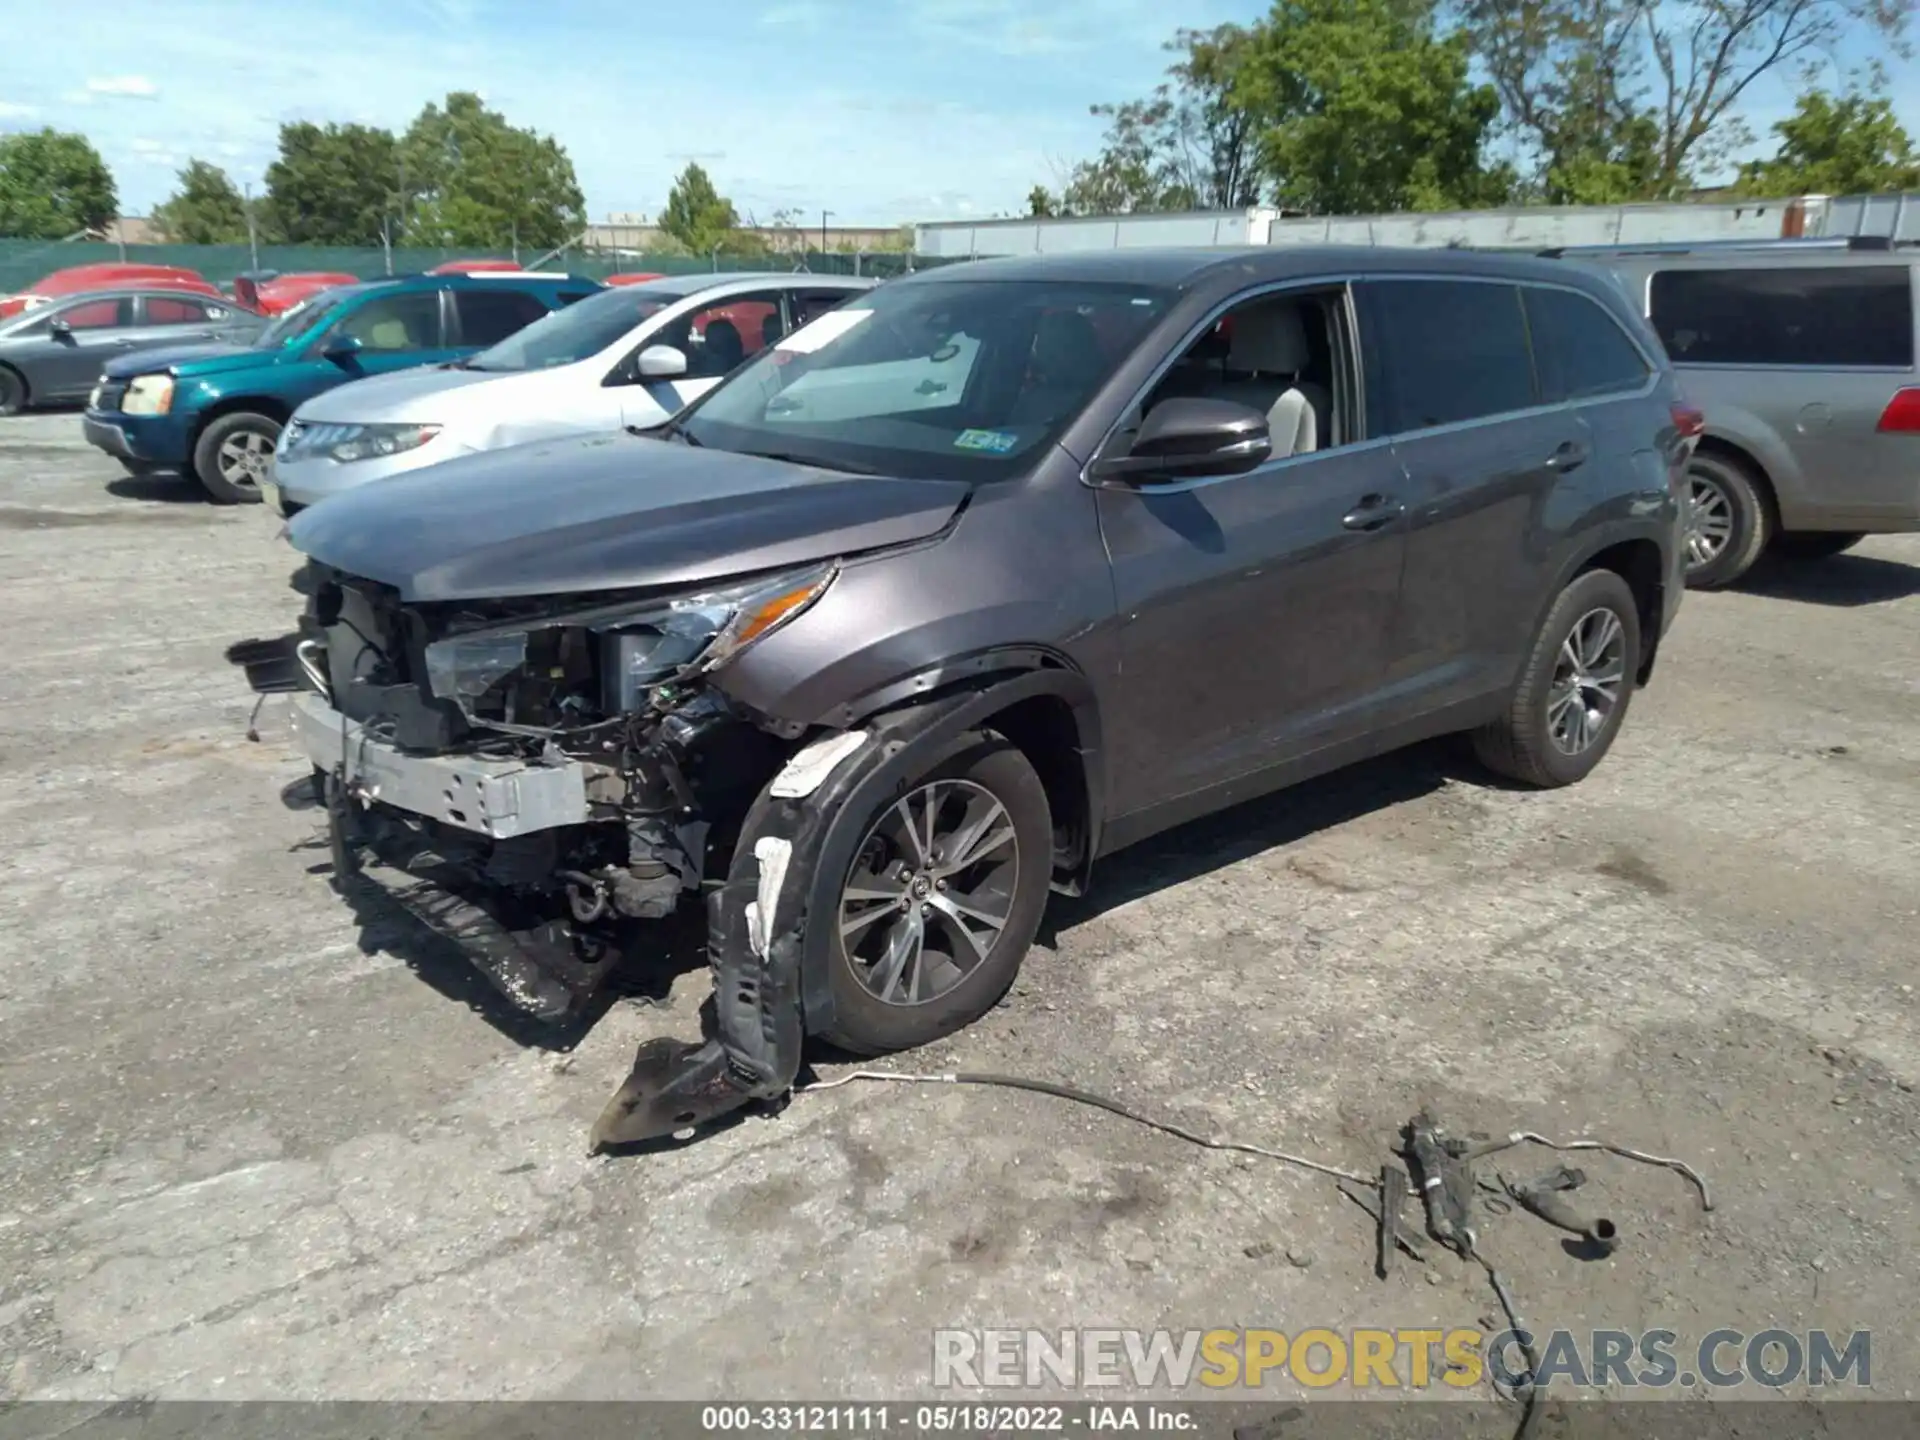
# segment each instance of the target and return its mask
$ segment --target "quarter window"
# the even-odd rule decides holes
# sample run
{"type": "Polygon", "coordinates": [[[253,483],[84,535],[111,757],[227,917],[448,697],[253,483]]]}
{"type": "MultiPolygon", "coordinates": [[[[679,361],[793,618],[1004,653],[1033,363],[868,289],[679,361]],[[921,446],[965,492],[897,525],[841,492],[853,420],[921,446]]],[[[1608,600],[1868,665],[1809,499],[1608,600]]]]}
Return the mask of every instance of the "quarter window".
{"type": "Polygon", "coordinates": [[[1402,433],[1522,410],[1538,403],[1530,353],[1518,287],[1504,283],[1443,280],[1370,281],[1359,288],[1374,317],[1367,338],[1384,342],[1372,372],[1384,390],[1386,426],[1390,433],[1402,433]]]}
{"type": "Polygon", "coordinates": [[[1650,372],[1647,361],[1620,326],[1596,301],[1575,291],[1542,287],[1525,288],[1524,303],[1544,400],[1575,400],[1637,390],[1644,385],[1650,372]]]}
{"type": "Polygon", "coordinates": [[[1660,271],[1650,277],[1649,316],[1673,360],[1679,364],[1720,364],[1791,367],[1871,366],[1908,369],[1914,362],[1914,316],[1910,270],[1905,266],[1804,267],[1660,271]]]}

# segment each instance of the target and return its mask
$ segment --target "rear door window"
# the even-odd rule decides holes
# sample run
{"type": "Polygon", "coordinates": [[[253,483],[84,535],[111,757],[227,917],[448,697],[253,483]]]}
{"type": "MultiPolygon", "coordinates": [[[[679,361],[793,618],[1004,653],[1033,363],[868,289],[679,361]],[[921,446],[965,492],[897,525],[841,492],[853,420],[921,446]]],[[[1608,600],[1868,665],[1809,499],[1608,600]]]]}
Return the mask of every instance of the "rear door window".
{"type": "Polygon", "coordinates": [[[487,288],[456,290],[453,294],[460,325],[462,345],[484,347],[495,345],[548,313],[548,308],[536,295],[520,290],[487,288]]]}
{"type": "Polygon", "coordinates": [[[1370,357],[1370,377],[1385,393],[1370,399],[1370,410],[1380,407],[1387,433],[1403,433],[1520,411],[1538,403],[1531,356],[1518,286],[1507,283],[1440,279],[1368,281],[1357,288],[1370,315],[1366,338],[1384,352],[1370,357]]]}
{"type": "Polygon", "coordinates": [[[1651,373],[1648,361],[1616,320],[1591,298],[1571,290],[1530,286],[1522,294],[1543,395],[1546,401],[1578,400],[1641,389],[1651,373]]]}
{"type": "Polygon", "coordinates": [[[177,325],[205,323],[215,315],[204,302],[185,297],[161,296],[147,296],[144,301],[146,323],[150,325],[177,325]]]}
{"type": "Polygon", "coordinates": [[[1654,273],[1649,284],[1649,317],[1675,363],[1800,367],[1869,367],[1910,368],[1914,362],[1914,324],[1910,267],[1892,265],[1671,270],[1654,273]]]}

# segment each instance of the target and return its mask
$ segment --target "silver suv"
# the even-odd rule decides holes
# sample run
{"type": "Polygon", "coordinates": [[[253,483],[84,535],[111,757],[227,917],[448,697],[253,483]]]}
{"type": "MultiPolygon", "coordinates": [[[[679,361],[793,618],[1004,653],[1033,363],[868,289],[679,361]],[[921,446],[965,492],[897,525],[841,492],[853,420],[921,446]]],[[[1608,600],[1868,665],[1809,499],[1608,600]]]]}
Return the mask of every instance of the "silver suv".
{"type": "Polygon", "coordinates": [[[1916,369],[1915,251],[1870,241],[1780,241],[1769,244],[1677,246],[1611,250],[1573,249],[1555,253],[1604,264],[1623,282],[1664,343],[1686,394],[1705,412],[1706,428],[1691,463],[1687,532],[1689,586],[1712,589],[1734,583],[1766,551],[1799,559],[1839,554],[1868,534],[1920,530],[1920,370],[1916,369]]]}

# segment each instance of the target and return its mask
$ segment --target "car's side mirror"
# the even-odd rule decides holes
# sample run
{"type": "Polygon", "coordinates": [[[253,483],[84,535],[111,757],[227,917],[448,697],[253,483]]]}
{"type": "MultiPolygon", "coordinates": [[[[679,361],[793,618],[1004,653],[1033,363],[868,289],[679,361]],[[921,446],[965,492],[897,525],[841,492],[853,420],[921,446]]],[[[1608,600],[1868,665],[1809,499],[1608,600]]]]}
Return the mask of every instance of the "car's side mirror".
{"type": "Polygon", "coordinates": [[[48,321],[48,331],[50,335],[62,339],[71,339],[73,335],[73,328],[70,322],[61,318],[53,318],[48,321]]]}
{"type": "Polygon", "coordinates": [[[636,367],[638,375],[643,379],[660,379],[684,376],[688,368],[688,358],[684,351],[672,345],[657,344],[648,346],[638,354],[636,367]]]}
{"type": "Polygon", "coordinates": [[[330,338],[324,345],[321,351],[322,358],[339,363],[360,353],[363,348],[362,342],[355,336],[348,334],[339,334],[330,338]]]}
{"type": "Polygon", "coordinates": [[[1174,397],[1161,402],[1147,414],[1125,454],[1096,460],[1088,472],[1093,479],[1133,482],[1155,479],[1178,479],[1246,473],[1271,457],[1272,449],[1267,418],[1259,411],[1233,402],[1195,397],[1174,397]]]}

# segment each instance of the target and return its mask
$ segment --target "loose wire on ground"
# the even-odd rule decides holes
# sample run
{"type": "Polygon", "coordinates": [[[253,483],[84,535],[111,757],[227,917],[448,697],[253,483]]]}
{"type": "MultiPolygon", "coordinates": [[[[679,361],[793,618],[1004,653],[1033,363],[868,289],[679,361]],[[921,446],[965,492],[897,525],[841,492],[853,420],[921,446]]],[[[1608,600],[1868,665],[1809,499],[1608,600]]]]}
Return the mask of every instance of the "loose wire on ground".
{"type": "Polygon", "coordinates": [[[1119,1101],[1070,1086],[1020,1077],[978,1072],[959,1072],[943,1074],[920,1074],[867,1070],[857,1070],[831,1080],[796,1087],[796,1094],[835,1088],[857,1080],[866,1080],[924,1084],[962,1084],[1004,1087],[1051,1095],[1096,1107],[1207,1149],[1255,1154],[1364,1186],[1373,1186],[1377,1180],[1308,1158],[1246,1142],[1214,1139],[1137,1111],[1119,1101]]]}
{"type": "MultiPolygon", "coordinates": [[[[1004,1087],[1045,1094],[1093,1106],[1204,1148],[1255,1154],[1370,1188],[1377,1186],[1377,1177],[1364,1176],[1319,1161],[1247,1142],[1211,1138],[1141,1112],[1111,1098],[1068,1085],[984,1072],[925,1074],[858,1069],[836,1078],[796,1087],[795,1094],[832,1089],[860,1080],[921,1084],[965,1084],[1004,1087]]],[[[1707,1181],[1687,1163],[1676,1158],[1658,1156],[1588,1136],[1560,1142],[1534,1132],[1513,1131],[1504,1138],[1474,1147],[1464,1158],[1470,1161],[1528,1142],[1560,1151],[1597,1150],[1680,1173],[1697,1187],[1705,1211],[1714,1207],[1707,1181]]],[[[1409,1198],[1419,1199],[1419,1191],[1409,1189],[1409,1198]]]]}
{"type": "Polygon", "coordinates": [[[1503,1140],[1481,1145],[1468,1152],[1467,1159],[1475,1159],[1507,1149],[1522,1143],[1533,1143],[1559,1151],[1598,1150],[1643,1163],[1669,1169],[1686,1177],[1698,1190],[1704,1211],[1712,1211],[1714,1207],[1707,1181],[1694,1168],[1679,1159],[1654,1155],[1595,1138],[1585,1137],[1567,1141],[1556,1141],[1534,1132],[1514,1131],[1503,1140]]]}

